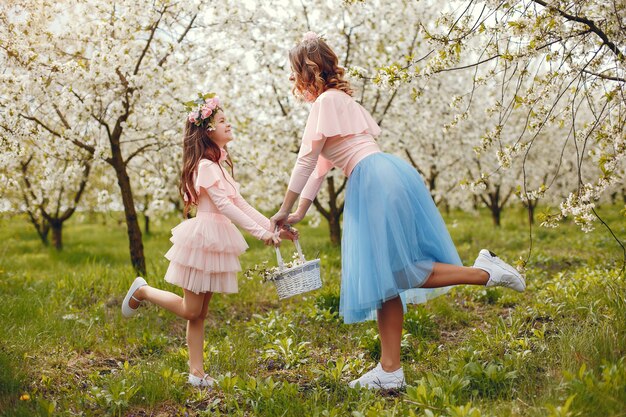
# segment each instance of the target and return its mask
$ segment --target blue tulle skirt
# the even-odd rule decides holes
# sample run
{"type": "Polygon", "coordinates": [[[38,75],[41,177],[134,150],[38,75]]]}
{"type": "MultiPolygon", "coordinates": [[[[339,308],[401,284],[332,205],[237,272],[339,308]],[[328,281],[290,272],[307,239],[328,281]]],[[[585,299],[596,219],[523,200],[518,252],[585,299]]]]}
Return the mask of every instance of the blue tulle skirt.
{"type": "Polygon", "coordinates": [[[434,262],[463,265],[442,218],[418,172],[402,159],[385,153],[377,153],[364,158],[353,170],[348,180],[343,218],[342,259],[342,275],[340,305],[340,314],[348,324],[376,318],[376,311],[385,301],[400,296],[406,311],[406,303],[421,303],[446,292],[450,288],[430,289],[420,288],[432,272],[434,262]]]}

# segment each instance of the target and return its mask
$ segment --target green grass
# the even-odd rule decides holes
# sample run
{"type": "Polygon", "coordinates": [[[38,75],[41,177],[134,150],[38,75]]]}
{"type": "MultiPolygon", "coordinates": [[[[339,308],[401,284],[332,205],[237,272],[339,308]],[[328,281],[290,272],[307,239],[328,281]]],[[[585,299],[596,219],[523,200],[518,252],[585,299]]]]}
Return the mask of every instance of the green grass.
{"type": "MultiPolygon", "coordinates": [[[[127,320],[120,315],[120,303],[134,275],[129,262],[125,227],[118,213],[106,216],[76,215],[64,229],[64,251],[43,247],[26,219],[18,215],[0,219],[0,416],[148,415],[379,416],[390,415],[483,416],[626,416],[626,285],[619,273],[622,251],[603,228],[585,235],[570,223],[556,229],[534,228],[534,248],[527,267],[528,291],[522,295],[501,289],[459,288],[424,305],[410,307],[406,317],[402,354],[409,386],[405,391],[376,393],[347,389],[347,382],[375,364],[381,352],[374,322],[345,326],[337,317],[340,281],[340,252],[328,243],[327,228],[300,227],[305,254],[322,257],[324,287],[316,292],[279,302],[272,285],[241,274],[239,294],[213,296],[206,331],[205,359],[207,370],[220,381],[216,390],[196,390],[186,385],[185,321],[153,306],[144,307],[139,317],[127,320]]],[[[502,228],[494,229],[487,213],[452,212],[445,218],[464,263],[471,264],[478,250],[486,246],[511,262],[528,256],[528,232],[523,211],[505,211],[502,228]]],[[[170,218],[155,226],[152,234],[144,238],[149,283],[160,288],[182,292],[162,281],[168,263],[163,256],[169,246],[169,231],[179,220],[170,218]]],[[[246,235],[251,248],[240,258],[245,269],[273,259],[273,251],[246,235]]],[[[626,223],[618,207],[604,207],[601,212],[620,238],[626,237],[626,223]]],[[[284,255],[293,250],[286,241],[284,255]]]]}

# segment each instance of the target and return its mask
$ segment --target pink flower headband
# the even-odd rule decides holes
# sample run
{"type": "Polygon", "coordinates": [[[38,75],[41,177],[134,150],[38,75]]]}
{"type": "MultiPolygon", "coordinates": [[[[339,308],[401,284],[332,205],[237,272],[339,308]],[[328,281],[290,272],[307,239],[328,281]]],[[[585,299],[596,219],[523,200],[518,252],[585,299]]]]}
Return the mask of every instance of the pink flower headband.
{"type": "Polygon", "coordinates": [[[203,94],[199,93],[198,99],[184,103],[185,108],[189,112],[186,119],[197,126],[206,126],[209,131],[215,130],[215,126],[213,124],[213,116],[220,110],[221,110],[219,97],[217,97],[215,93],[209,93],[203,94]]]}

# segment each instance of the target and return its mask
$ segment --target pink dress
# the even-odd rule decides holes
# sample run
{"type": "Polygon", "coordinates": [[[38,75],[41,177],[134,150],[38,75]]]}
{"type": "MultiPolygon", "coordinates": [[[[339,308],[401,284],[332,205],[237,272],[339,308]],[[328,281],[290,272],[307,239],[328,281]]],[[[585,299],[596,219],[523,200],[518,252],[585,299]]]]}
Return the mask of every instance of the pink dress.
{"type": "MultiPolygon", "coordinates": [[[[173,229],[170,241],[174,244],[164,256],[171,262],[165,276],[166,281],[198,294],[207,292],[234,293],[238,292],[237,273],[242,269],[238,258],[249,246],[233,222],[246,230],[258,239],[266,239],[271,236],[269,220],[249,205],[239,193],[239,186],[228,172],[218,164],[203,158],[198,165],[195,183],[195,189],[199,196],[196,217],[185,220],[173,229]]],[[[225,158],[224,150],[220,162],[225,158]]]]}

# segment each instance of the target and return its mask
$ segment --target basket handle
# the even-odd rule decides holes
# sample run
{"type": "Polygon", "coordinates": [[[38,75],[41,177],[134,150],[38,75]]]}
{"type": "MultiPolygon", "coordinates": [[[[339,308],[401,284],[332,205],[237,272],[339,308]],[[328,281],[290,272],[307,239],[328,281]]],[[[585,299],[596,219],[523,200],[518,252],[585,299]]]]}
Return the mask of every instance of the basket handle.
{"type": "MultiPolygon", "coordinates": [[[[278,246],[275,246],[275,250],[279,269],[281,271],[285,269],[285,267],[283,259],[280,250],[278,246]]],[[[306,262],[305,256],[304,256],[298,239],[294,240],[294,244],[298,253],[299,257],[302,262],[306,262]]],[[[280,230],[276,227],[276,231],[280,230]]]]}

